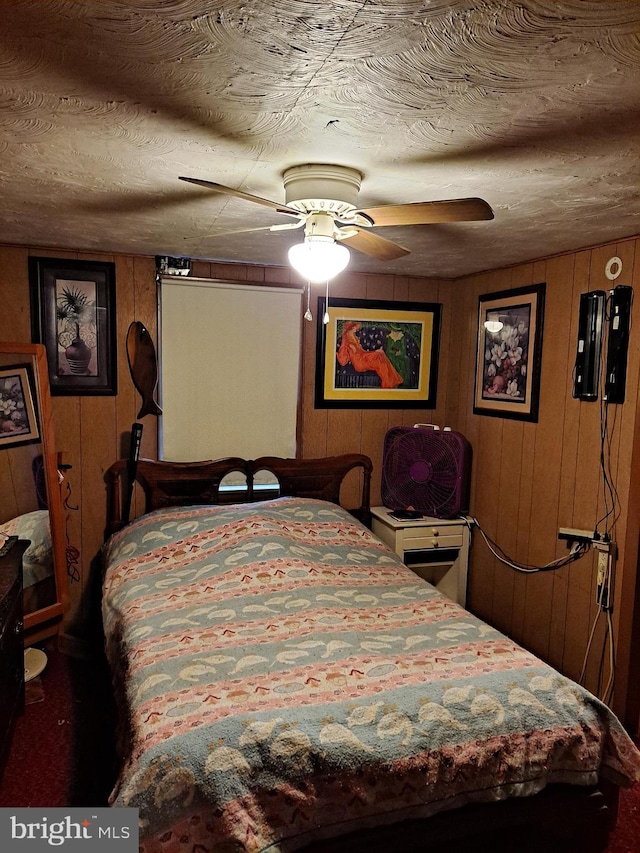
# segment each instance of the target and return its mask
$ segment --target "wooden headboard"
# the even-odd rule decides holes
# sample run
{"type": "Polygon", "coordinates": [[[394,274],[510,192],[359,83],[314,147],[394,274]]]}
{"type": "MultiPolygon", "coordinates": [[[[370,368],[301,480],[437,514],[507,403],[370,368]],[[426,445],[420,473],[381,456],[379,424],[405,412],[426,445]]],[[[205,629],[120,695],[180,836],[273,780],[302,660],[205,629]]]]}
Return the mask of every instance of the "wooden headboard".
{"type": "MultiPolygon", "coordinates": [[[[339,504],[341,484],[348,473],[354,469],[362,469],[362,483],[359,506],[348,509],[357,519],[370,526],[370,483],[373,461],[363,454],[345,454],[340,456],[312,459],[290,459],[275,457],[263,457],[253,460],[231,457],[210,461],[185,463],[138,459],[134,480],[140,483],[145,493],[145,512],[165,507],[240,502],[253,502],[279,496],[298,496],[324,500],[339,504]],[[225,476],[235,471],[245,475],[246,489],[240,496],[234,490],[232,498],[220,491],[220,485],[225,476]],[[279,488],[257,490],[254,486],[255,475],[261,471],[271,472],[277,479],[279,488]]],[[[124,527],[123,509],[129,474],[129,460],[121,459],[110,466],[105,475],[109,490],[107,534],[111,534],[124,527]]]]}

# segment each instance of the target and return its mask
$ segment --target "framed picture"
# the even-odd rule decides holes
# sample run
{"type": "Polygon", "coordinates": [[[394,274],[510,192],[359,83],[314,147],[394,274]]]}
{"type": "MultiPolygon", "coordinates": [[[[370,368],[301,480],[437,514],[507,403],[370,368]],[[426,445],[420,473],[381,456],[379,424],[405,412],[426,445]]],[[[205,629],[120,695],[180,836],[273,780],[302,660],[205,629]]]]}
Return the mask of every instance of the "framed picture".
{"type": "Polygon", "coordinates": [[[545,283],[532,286],[483,295],[479,299],[478,335],[474,401],[473,413],[537,422],[538,417],[545,283]]]}
{"type": "Polygon", "coordinates": [[[117,391],[116,351],[115,274],[115,263],[69,260],[52,258],[32,257],[29,261],[31,300],[32,337],[35,342],[44,344],[47,352],[51,395],[115,395],[117,391]]]}
{"type": "Polygon", "coordinates": [[[318,303],[318,320],[315,404],[317,408],[434,408],[436,404],[437,369],[441,313],[441,304],[358,300],[331,298],[320,297],[318,303]]]}
{"type": "Polygon", "coordinates": [[[40,441],[40,434],[34,401],[34,387],[33,376],[30,365],[18,365],[14,366],[3,366],[0,370],[0,449],[21,444],[26,444],[40,441]]]}

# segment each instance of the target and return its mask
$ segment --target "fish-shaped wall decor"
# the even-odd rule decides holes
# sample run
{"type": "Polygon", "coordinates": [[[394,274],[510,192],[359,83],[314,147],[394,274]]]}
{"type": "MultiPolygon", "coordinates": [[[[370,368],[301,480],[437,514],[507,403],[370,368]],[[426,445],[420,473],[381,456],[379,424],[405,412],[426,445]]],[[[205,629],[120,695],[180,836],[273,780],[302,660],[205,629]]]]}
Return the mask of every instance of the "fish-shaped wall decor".
{"type": "Polygon", "coordinates": [[[126,345],[129,368],[133,383],[142,398],[142,405],[136,418],[140,418],[148,414],[159,415],[163,412],[155,401],[154,397],[158,376],[157,362],[155,348],[151,335],[143,324],[139,321],[135,321],[130,324],[127,334],[126,345]]]}

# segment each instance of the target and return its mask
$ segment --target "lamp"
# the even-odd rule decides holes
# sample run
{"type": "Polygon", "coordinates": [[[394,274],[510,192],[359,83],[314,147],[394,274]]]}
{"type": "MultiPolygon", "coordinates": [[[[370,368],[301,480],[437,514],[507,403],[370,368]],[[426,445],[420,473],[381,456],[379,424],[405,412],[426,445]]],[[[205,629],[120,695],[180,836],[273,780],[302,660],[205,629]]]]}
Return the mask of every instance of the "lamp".
{"type": "Polygon", "coordinates": [[[333,278],[345,269],[349,262],[350,254],[347,248],[335,242],[332,237],[322,236],[307,236],[303,243],[296,244],[289,249],[288,258],[293,268],[309,281],[315,283],[325,282],[333,278]]]}
{"type": "Polygon", "coordinates": [[[336,228],[333,216],[326,211],[318,211],[308,215],[305,225],[305,235],[304,242],[291,247],[288,254],[289,261],[295,270],[310,282],[317,283],[329,281],[345,269],[349,261],[350,255],[349,250],[343,245],[336,243],[335,237],[339,233],[336,228]]]}
{"type": "Polygon", "coordinates": [[[307,280],[307,308],[304,316],[307,321],[312,321],[310,306],[310,283],[326,282],[326,305],[323,321],[326,325],[329,321],[328,307],[329,299],[329,281],[345,269],[349,262],[350,252],[346,247],[336,242],[335,236],[345,234],[336,228],[333,215],[324,210],[308,214],[305,224],[305,235],[304,242],[293,246],[289,249],[288,256],[291,266],[307,280]]]}

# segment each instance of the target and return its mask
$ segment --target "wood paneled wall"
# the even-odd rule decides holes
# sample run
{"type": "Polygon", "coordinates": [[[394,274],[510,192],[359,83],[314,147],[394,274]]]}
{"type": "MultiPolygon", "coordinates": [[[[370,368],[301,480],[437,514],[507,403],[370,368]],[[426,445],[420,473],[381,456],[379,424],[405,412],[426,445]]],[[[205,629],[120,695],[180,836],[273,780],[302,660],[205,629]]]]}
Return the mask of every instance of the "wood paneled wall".
{"type": "MultiPolygon", "coordinates": [[[[304,323],[301,375],[300,456],[312,457],[359,451],[370,456],[374,463],[372,502],[379,503],[383,437],[390,427],[421,422],[450,426],[466,435],[474,448],[471,513],[508,554],[521,562],[544,563],[566,552],[557,539],[558,527],[592,528],[603,512],[600,458],[600,406],[571,398],[579,293],[591,289],[609,289],[603,266],[615,254],[623,259],[622,283],[637,287],[640,281],[640,240],[627,241],[451,281],[383,275],[346,274],[332,284],[331,295],[344,297],[443,303],[437,403],[435,410],[314,409],[316,322],[304,323]],[[540,415],[538,424],[474,415],[472,409],[479,295],[543,281],[547,282],[542,363],[540,415]]],[[[30,327],[27,261],[29,254],[116,262],[119,391],[117,397],[55,397],[53,403],[58,447],[69,464],[68,536],[81,551],[80,580],[71,585],[71,608],[65,630],[80,636],[95,617],[89,592],[96,578],[97,560],[105,526],[106,496],[103,473],[114,459],[127,453],[129,429],[140,403],[129,377],[125,347],[128,323],[140,319],[156,337],[156,292],[154,258],[90,254],[0,246],[0,338],[29,341],[30,327]]],[[[523,576],[497,563],[476,532],[472,551],[469,606],[474,610],[574,678],[579,676],[590,629],[595,617],[595,561],[590,557],[556,572],[523,576]]],[[[615,531],[619,552],[614,611],[618,661],[614,708],[628,719],[637,720],[639,698],[632,678],[633,642],[640,642],[636,576],[640,498],[631,485],[640,482],[640,442],[635,442],[640,364],[640,334],[632,330],[626,402],[610,414],[612,468],[621,505],[615,531]]],[[[286,286],[298,283],[285,268],[194,262],[193,275],[286,286]]],[[[587,686],[596,692],[603,631],[600,625],[587,670],[587,686]]],[[[142,455],[153,457],[157,453],[156,418],[145,417],[142,455]]],[[[311,290],[314,313],[321,288],[311,290]]]]}
{"type": "MultiPolygon", "coordinates": [[[[52,398],[57,448],[63,453],[63,462],[71,465],[64,487],[68,543],[79,550],[78,580],[70,579],[70,609],[64,624],[70,638],[87,636],[96,620],[95,591],[100,575],[99,555],[106,525],[106,491],[103,474],[114,460],[127,455],[131,424],[135,421],[141,401],[130,380],[125,344],[127,328],[134,319],[143,322],[155,340],[157,333],[157,299],[154,258],[18,247],[0,246],[0,303],[5,307],[0,314],[0,340],[31,341],[28,265],[29,255],[112,261],[116,263],[116,277],[118,394],[114,397],[86,396],[61,396],[52,398]]],[[[436,413],[423,411],[405,412],[315,411],[313,407],[316,323],[305,323],[302,360],[302,404],[299,454],[308,457],[360,451],[373,457],[376,468],[373,499],[378,501],[382,439],[388,426],[434,419],[436,413]]],[[[346,276],[334,294],[362,298],[442,301],[437,284],[388,276],[346,276]]],[[[301,285],[299,281],[291,280],[288,268],[265,268],[252,265],[194,262],[192,275],[230,280],[261,282],[270,285],[301,285]]],[[[141,455],[153,458],[157,456],[157,422],[153,416],[145,416],[141,455]]],[[[442,414],[445,396],[440,389],[437,416],[442,414]]],[[[141,495],[136,491],[133,515],[141,508],[141,495]]],[[[312,293],[314,312],[320,288],[312,293]]],[[[347,484],[355,494],[358,483],[347,484]]]]}
{"type": "MultiPolygon", "coordinates": [[[[540,565],[566,554],[566,544],[557,540],[559,526],[593,530],[604,514],[603,479],[600,463],[601,408],[599,402],[584,402],[572,398],[573,368],[576,350],[579,295],[588,290],[612,288],[604,273],[607,259],[617,255],[623,262],[623,273],[614,284],[640,285],[640,247],[635,239],[458,280],[452,284],[457,314],[462,320],[451,343],[447,377],[446,421],[469,438],[474,450],[471,511],[490,538],[520,563],[540,565]],[[472,414],[478,295],[546,281],[539,420],[536,424],[472,414]]],[[[470,582],[470,609],[576,680],[580,677],[591,629],[597,616],[596,593],[597,558],[592,554],[558,571],[526,575],[505,567],[493,557],[475,531],[470,582]]],[[[609,406],[607,453],[619,503],[613,535],[618,548],[613,620],[617,645],[615,709],[630,722],[638,720],[637,673],[632,660],[637,652],[637,569],[639,518],[637,488],[639,482],[637,429],[640,334],[632,324],[625,404],[609,406]]],[[[586,669],[586,687],[601,694],[609,675],[606,653],[602,670],[605,618],[599,619],[586,669]]]]}
{"type": "MultiPolygon", "coordinates": [[[[69,580],[70,607],[63,629],[72,638],[89,636],[96,624],[97,588],[100,579],[99,550],[104,539],[106,516],[106,489],[103,474],[113,461],[128,452],[130,429],[139,408],[139,398],[130,380],[125,345],[126,330],[133,319],[142,321],[155,338],[157,325],[155,263],[153,258],[91,254],[55,250],[0,247],[0,339],[8,341],[31,341],[28,259],[30,255],[90,260],[107,260],[116,262],[117,301],[117,342],[118,396],[58,396],[52,398],[53,417],[57,448],[62,454],[62,462],[72,465],[62,486],[64,497],[67,544],[80,552],[79,564],[70,565],[69,580]]],[[[154,457],[157,452],[156,424],[146,417],[141,454],[154,457]]]]}

